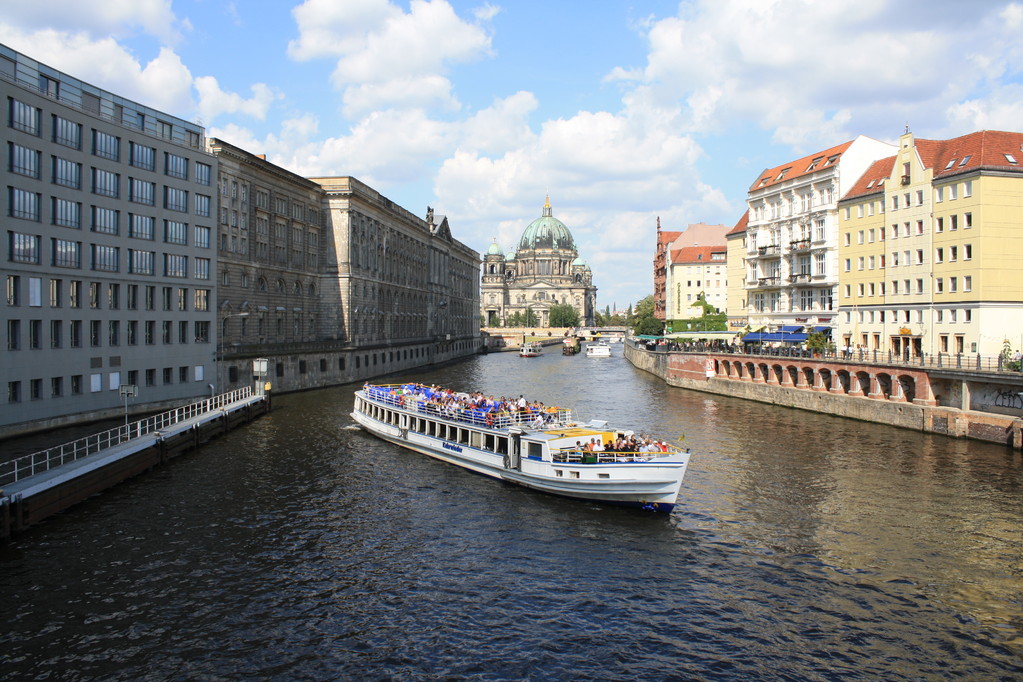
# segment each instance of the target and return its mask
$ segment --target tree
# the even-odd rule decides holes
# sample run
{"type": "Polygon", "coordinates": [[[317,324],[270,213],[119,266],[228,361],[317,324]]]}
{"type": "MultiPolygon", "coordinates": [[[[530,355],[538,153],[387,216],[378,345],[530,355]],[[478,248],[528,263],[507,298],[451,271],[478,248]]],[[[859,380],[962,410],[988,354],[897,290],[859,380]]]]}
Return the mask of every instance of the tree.
{"type": "Polygon", "coordinates": [[[662,322],[654,316],[640,318],[634,326],[634,330],[637,335],[650,335],[657,336],[661,335],[663,328],[662,322]]]}
{"type": "Polygon", "coordinates": [[[575,308],[568,304],[558,304],[551,306],[549,312],[549,327],[575,327],[579,325],[579,315],[575,308]]]}
{"type": "Polygon", "coordinates": [[[527,307],[523,316],[522,321],[523,326],[536,326],[539,324],[539,320],[536,314],[531,307],[527,307]]]}
{"type": "Polygon", "coordinates": [[[646,297],[637,303],[635,309],[635,313],[629,317],[629,325],[633,327],[635,333],[639,334],[660,335],[663,329],[663,324],[655,315],[655,307],[653,295],[646,297]]]}

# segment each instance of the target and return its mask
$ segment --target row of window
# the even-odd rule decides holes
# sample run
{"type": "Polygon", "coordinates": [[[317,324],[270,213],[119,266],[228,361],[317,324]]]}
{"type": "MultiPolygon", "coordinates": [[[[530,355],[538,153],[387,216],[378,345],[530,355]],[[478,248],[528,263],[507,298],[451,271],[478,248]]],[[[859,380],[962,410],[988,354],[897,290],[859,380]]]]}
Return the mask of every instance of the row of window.
{"type": "MultiPolygon", "coordinates": [[[[158,291],[163,310],[189,311],[189,301],[193,311],[202,312],[210,310],[211,290],[203,288],[190,289],[186,287],[180,287],[111,283],[89,282],[87,286],[83,281],[52,278],[48,280],[49,308],[82,308],[86,301],[90,309],[102,309],[117,310],[121,308],[121,299],[122,286],[125,293],[124,303],[127,310],[156,310],[158,291]]],[[[43,307],[43,279],[38,277],[23,277],[19,275],[6,275],[6,301],[8,306],[43,307]]]]}
{"type": "MultiPolygon", "coordinates": [[[[962,284],[962,292],[972,292],[972,276],[967,275],[961,277],[955,276],[946,278],[942,277],[934,278],[934,294],[946,293],[946,281],[947,283],[947,293],[959,293],[960,280],[962,284]]],[[[891,280],[890,295],[909,294],[921,295],[926,293],[924,279],[918,277],[915,281],[915,288],[911,286],[913,280],[907,279],[901,281],[902,285],[900,291],[900,280],[891,280]]],[[[857,297],[887,296],[886,282],[875,282],[857,284],[857,297]]],[[[845,299],[851,298],[851,285],[845,284],[845,299]]]]}
{"type": "MultiPolygon", "coordinates": [[[[106,346],[117,347],[122,344],[122,328],[124,332],[123,342],[126,346],[156,345],[158,337],[164,345],[176,343],[210,343],[210,321],[180,321],[176,324],[172,321],[162,321],[158,330],[156,321],[148,320],[141,323],[137,320],[127,320],[124,324],[119,320],[89,320],[87,328],[83,320],[50,320],[48,324],[48,348],[52,349],[85,347],[84,333],[88,332],[88,346],[94,348],[106,346]]],[[[26,320],[24,326],[21,319],[7,319],[7,350],[35,349],[42,349],[47,341],[43,336],[44,324],[42,320],[26,320]]]]}
{"type": "MultiPolygon", "coordinates": [[[[318,225],[319,221],[319,210],[312,206],[306,207],[300,202],[281,195],[275,195],[273,203],[274,212],[284,216],[290,216],[292,219],[318,225]]],[[[222,173],[220,179],[221,197],[230,197],[234,206],[234,200],[247,201],[248,187],[244,181],[240,182],[235,179],[222,173]]],[[[255,206],[266,211],[270,211],[271,203],[269,190],[255,189],[255,206]]]]}
{"type": "MultiPolygon", "coordinates": [[[[877,256],[861,256],[857,258],[857,271],[879,269],[889,267],[900,267],[900,252],[901,254],[901,266],[920,265],[925,264],[924,249],[917,249],[913,251],[908,250],[891,252],[889,261],[884,254],[877,256]]],[[[960,254],[960,244],[951,246],[935,248],[934,264],[958,262],[960,254]]],[[[962,260],[969,261],[973,259],[972,244],[968,243],[961,245],[962,260]]],[[[852,259],[847,257],[844,261],[844,272],[850,272],[852,259]]]]}
{"type": "MultiPolygon", "coordinates": [[[[82,229],[83,205],[79,202],[71,201],[57,197],[51,197],[51,208],[52,224],[73,229],[82,229]]],[[[121,211],[93,205],[88,207],[89,224],[92,232],[119,235],[121,230],[121,211]]],[[[128,237],[139,239],[154,240],[156,219],[152,217],[128,212],[128,237]]],[[[163,220],[163,242],[188,246],[188,223],[174,220],[163,220]]],[[[210,227],[194,225],[194,245],[200,248],[210,248],[210,227]]],[[[12,194],[11,205],[17,210],[18,195],[12,194]]]]}
{"type": "MultiPolygon", "coordinates": [[[[74,396],[84,394],[86,378],[90,393],[98,393],[104,391],[104,382],[108,391],[118,391],[122,383],[122,372],[109,372],[106,377],[106,383],[102,372],[89,375],[72,375],[68,377],[51,377],[49,381],[49,398],[60,398],[66,394],[74,396]]],[[[26,382],[27,394],[23,395],[23,386],[21,381],[8,381],[8,403],[20,403],[23,399],[38,400],[44,399],[44,379],[38,378],[26,382]]],[[[177,368],[171,367],[162,368],[162,384],[168,385],[175,383],[175,374],[179,383],[204,380],[204,366],[182,366],[177,368]]],[[[144,369],[145,386],[157,386],[157,368],[144,369]]],[[[139,385],[139,370],[131,370],[126,373],[127,384],[139,385]]]]}
{"type": "MultiPolygon", "coordinates": [[[[41,213],[44,202],[42,194],[17,187],[8,186],[8,216],[37,222],[41,221],[41,213]]],[[[120,194],[120,175],[99,169],[92,168],[92,193],[99,196],[118,198],[120,194]]],[[[131,203],[149,206],[156,206],[156,183],[128,177],[129,199],[131,203]]],[[[163,186],[162,203],[164,209],[182,213],[189,213],[189,191],[163,186]]],[[[70,170],[54,180],[55,183],[80,190],[80,169],[73,165],[70,170]]],[[[196,216],[210,217],[210,197],[196,193],[192,198],[196,216]]],[[[78,203],[70,200],[53,197],[51,201],[59,201],[69,205],[78,203]]]]}
{"type": "MultiPolygon", "coordinates": [[[[965,229],[971,229],[973,225],[972,212],[967,212],[960,215],[956,214],[934,217],[934,233],[944,233],[946,226],[946,218],[948,218],[947,228],[949,232],[958,230],[960,225],[965,229]]],[[[903,223],[901,231],[903,238],[925,235],[924,220],[917,220],[913,230],[910,222],[903,223]]],[[[885,241],[887,235],[892,240],[900,238],[900,225],[892,224],[887,232],[885,227],[876,228],[877,241],[885,241]]],[[[857,235],[857,244],[875,243],[875,228],[865,230],[858,230],[857,235]]],[[[851,246],[851,232],[845,232],[844,237],[844,246],[851,246]]]]}
{"type": "MultiPolygon", "coordinates": [[[[13,98],[9,98],[9,127],[37,137],[42,137],[42,110],[13,98]]],[[[51,138],[53,142],[78,151],[82,150],[83,128],[81,124],[53,113],[51,117],[51,138]]],[[[92,128],[91,133],[92,155],[119,162],[121,151],[121,138],[92,128]]],[[[157,148],[136,142],[129,142],[128,163],[135,168],[156,172],[157,148]]],[[[163,174],[183,180],[189,180],[189,158],[171,152],[163,152],[163,174]]],[[[196,161],[194,165],[194,180],[199,184],[210,186],[212,177],[212,168],[210,164],[196,161]]],[[[14,144],[24,151],[32,151],[14,144]]]]}
{"type": "MultiPolygon", "coordinates": [[[[82,244],[84,242],[50,237],[49,261],[51,266],[81,270],[83,251],[90,256],[90,267],[92,271],[109,272],[119,272],[123,269],[130,274],[156,275],[157,252],[130,248],[123,248],[125,257],[122,262],[122,247],[97,244],[82,244]]],[[[42,240],[40,236],[8,231],[8,258],[11,262],[33,264],[40,264],[42,260],[42,240]]],[[[162,252],[162,275],[168,277],[189,278],[189,256],[162,252]]],[[[192,262],[192,278],[209,281],[211,274],[211,258],[193,257],[192,262]]]]}
{"type": "Polygon", "coordinates": [[[799,296],[785,297],[779,292],[753,293],[749,299],[754,312],[778,312],[785,308],[790,312],[829,311],[833,309],[833,293],[831,288],[814,289],[810,288],[799,290],[799,296]]]}
{"type": "MultiPolygon", "coordinates": [[[[856,323],[865,324],[890,322],[894,324],[923,324],[925,310],[918,309],[914,311],[909,310],[875,311],[871,310],[865,311],[861,310],[856,312],[856,323]]],[[[933,310],[935,323],[939,324],[964,322],[965,323],[972,323],[972,309],[944,309],[938,308],[933,310]]],[[[848,325],[853,323],[853,311],[845,311],[845,321],[848,325]]]]}
{"type": "MultiPolygon", "coordinates": [[[[302,296],[305,292],[311,297],[316,296],[316,287],[314,283],[310,283],[304,287],[301,282],[295,281],[290,287],[283,279],[278,278],[274,284],[274,291],[281,294],[293,293],[298,296],[302,296]]],[[[226,287],[232,286],[232,276],[230,270],[223,270],[221,274],[221,284],[226,287]]],[[[250,279],[248,274],[243,272],[238,278],[238,285],[242,288],[250,288],[250,279]]],[[[269,281],[264,277],[260,276],[257,280],[257,289],[264,292],[269,290],[269,281]]]]}

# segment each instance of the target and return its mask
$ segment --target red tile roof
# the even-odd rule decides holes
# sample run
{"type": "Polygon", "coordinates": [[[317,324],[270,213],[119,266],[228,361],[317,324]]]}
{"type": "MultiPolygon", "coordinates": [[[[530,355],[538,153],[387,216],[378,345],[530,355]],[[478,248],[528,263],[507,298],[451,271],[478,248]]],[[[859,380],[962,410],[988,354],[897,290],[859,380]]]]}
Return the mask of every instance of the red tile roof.
{"type": "Polygon", "coordinates": [[[896,156],[886,158],[876,161],[869,167],[844,196],[842,200],[870,195],[877,193],[883,193],[886,180],[890,177],[896,156]]]}
{"type": "Polygon", "coordinates": [[[695,246],[693,247],[685,247],[671,251],[671,256],[672,264],[706,264],[713,263],[724,264],[724,259],[714,261],[711,255],[717,253],[726,254],[726,248],[721,246],[695,246]]]}
{"type": "Polygon", "coordinates": [[[749,189],[753,191],[771,186],[777,183],[834,166],[838,161],[840,157],[852,144],[853,140],[836,146],[766,170],[760,174],[749,189]]]}
{"type": "Polygon", "coordinates": [[[747,209],[736,224],[725,236],[744,233],[747,230],[749,217],[749,210],[747,209]]]}
{"type": "Polygon", "coordinates": [[[921,158],[926,166],[934,169],[934,178],[938,179],[975,170],[980,167],[1015,171],[1023,171],[1023,133],[998,131],[980,131],[943,141],[915,140],[915,144],[920,151],[921,158]]]}

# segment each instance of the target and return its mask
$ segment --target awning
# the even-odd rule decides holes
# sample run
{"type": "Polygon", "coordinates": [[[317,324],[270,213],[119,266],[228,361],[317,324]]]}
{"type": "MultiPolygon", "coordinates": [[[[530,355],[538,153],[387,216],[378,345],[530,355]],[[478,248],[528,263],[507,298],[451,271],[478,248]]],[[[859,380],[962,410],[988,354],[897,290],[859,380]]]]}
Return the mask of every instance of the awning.
{"type": "Polygon", "coordinates": [[[807,341],[807,334],[803,333],[775,332],[773,333],[753,332],[743,337],[743,343],[755,343],[759,342],[766,343],[776,342],[801,343],[807,341]]]}
{"type": "Polygon", "coordinates": [[[806,341],[808,335],[805,333],[798,333],[777,332],[773,333],[764,334],[763,342],[776,342],[801,343],[806,341]]]}
{"type": "Polygon", "coordinates": [[[816,326],[812,329],[816,332],[821,332],[830,330],[832,328],[829,326],[816,326]]]}
{"type": "Polygon", "coordinates": [[[788,326],[783,326],[777,331],[782,332],[792,333],[795,332],[803,332],[804,327],[800,325],[790,325],[788,326]]]}

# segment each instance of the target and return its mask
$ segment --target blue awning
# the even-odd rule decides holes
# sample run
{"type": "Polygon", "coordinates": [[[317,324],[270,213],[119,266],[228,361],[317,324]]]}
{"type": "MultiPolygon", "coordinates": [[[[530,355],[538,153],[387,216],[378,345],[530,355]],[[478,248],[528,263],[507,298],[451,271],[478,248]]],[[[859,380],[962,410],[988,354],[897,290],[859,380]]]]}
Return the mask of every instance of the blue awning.
{"type": "Polygon", "coordinates": [[[832,328],[829,326],[816,326],[812,329],[816,332],[821,332],[830,330],[832,328]]]}
{"type": "Polygon", "coordinates": [[[778,332],[774,333],[763,334],[763,342],[776,342],[801,343],[806,341],[808,335],[804,333],[797,333],[778,332]]]}
{"type": "Polygon", "coordinates": [[[802,332],[804,327],[800,325],[790,325],[788,326],[783,326],[777,331],[782,332],[792,333],[795,332],[802,332]]]}

